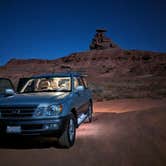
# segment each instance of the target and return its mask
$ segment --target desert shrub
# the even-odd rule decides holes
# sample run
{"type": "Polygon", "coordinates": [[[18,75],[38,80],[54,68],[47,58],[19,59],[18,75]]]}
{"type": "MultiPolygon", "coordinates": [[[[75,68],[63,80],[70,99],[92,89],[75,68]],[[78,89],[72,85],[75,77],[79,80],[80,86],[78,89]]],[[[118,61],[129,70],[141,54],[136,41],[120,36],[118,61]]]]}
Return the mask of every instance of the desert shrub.
{"type": "Polygon", "coordinates": [[[151,56],[147,55],[143,55],[145,56],[142,56],[142,60],[147,61],[151,59],[151,56]]]}
{"type": "Polygon", "coordinates": [[[94,60],[94,61],[98,59],[95,57],[93,57],[92,60],[94,60]]]}
{"type": "Polygon", "coordinates": [[[125,50],[124,53],[126,55],[131,55],[132,54],[131,51],[127,50],[125,50]]]}

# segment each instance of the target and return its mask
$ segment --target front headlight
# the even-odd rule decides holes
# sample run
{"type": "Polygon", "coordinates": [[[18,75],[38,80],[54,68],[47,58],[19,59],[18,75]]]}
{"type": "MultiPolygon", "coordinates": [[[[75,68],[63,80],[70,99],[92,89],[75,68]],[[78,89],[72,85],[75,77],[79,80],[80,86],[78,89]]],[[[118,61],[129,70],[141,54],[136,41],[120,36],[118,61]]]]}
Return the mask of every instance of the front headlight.
{"type": "Polygon", "coordinates": [[[38,117],[45,116],[55,116],[62,112],[63,106],[61,104],[57,105],[53,104],[54,105],[50,105],[40,104],[37,108],[35,112],[34,116],[38,117]]]}
{"type": "Polygon", "coordinates": [[[47,110],[46,112],[46,116],[53,116],[57,115],[62,112],[63,107],[60,103],[60,105],[50,105],[47,110]]]}

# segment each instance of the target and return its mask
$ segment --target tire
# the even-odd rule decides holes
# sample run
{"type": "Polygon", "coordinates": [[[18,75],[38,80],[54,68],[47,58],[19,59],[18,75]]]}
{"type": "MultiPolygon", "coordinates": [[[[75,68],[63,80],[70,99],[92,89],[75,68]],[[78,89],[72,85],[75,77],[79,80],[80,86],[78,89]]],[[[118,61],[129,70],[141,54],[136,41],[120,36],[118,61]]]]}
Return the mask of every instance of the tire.
{"type": "Polygon", "coordinates": [[[72,114],[71,118],[68,120],[66,129],[65,130],[58,140],[58,144],[62,147],[67,148],[71,148],[69,147],[73,146],[74,142],[75,142],[76,130],[76,121],[74,115],[72,114]]]}
{"type": "Polygon", "coordinates": [[[93,108],[92,103],[89,103],[88,110],[88,115],[87,122],[91,123],[93,119],[93,108]]]}

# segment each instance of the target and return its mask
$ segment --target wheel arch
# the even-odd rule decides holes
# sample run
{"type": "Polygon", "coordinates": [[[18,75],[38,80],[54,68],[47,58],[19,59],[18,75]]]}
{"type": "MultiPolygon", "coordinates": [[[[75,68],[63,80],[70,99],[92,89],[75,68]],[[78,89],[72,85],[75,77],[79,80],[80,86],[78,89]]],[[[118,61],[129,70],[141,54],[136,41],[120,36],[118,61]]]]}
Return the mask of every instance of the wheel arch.
{"type": "Polygon", "coordinates": [[[91,98],[90,97],[89,101],[93,106],[93,102],[91,98]]]}
{"type": "Polygon", "coordinates": [[[89,101],[92,107],[92,113],[93,111],[93,101],[90,97],[89,101]]]}

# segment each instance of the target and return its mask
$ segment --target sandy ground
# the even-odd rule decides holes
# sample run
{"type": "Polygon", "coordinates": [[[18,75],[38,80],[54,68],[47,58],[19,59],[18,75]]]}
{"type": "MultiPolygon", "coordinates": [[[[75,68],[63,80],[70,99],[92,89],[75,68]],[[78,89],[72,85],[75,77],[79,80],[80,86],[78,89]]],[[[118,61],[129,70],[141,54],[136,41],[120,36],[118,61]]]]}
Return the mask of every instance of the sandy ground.
{"type": "Polygon", "coordinates": [[[115,100],[108,102],[94,103],[94,119],[92,124],[84,123],[77,131],[77,139],[75,145],[69,149],[63,149],[57,148],[54,140],[38,139],[17,139],[7,140],[0,142],[0,166],[17,165],[17,166],[42,165],[57,165],[55,166],[64,165],[91,166],[91,165],[98,166],[162,166],[166,166],[166,99],[159,100],[147,99],[128,99],[124,100],[115,100]]]}
{"type": "Polygon", "coordinates": [[[139,111],[143,111],[147,109],[151,109],[165,107],[166,105],[166,99],[150,99],[144,98],[146,99],[126,99],[116,100],[100,102],[96,102],[94,105],[94,111],[97,112],[112,112],[119,113],[128,112],[139,111]]]}

